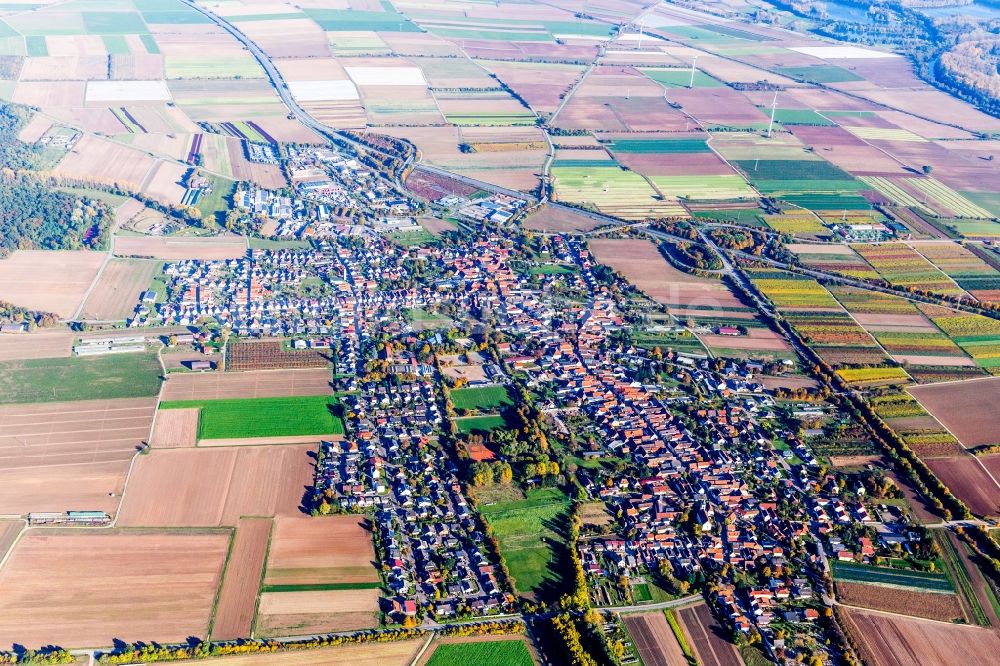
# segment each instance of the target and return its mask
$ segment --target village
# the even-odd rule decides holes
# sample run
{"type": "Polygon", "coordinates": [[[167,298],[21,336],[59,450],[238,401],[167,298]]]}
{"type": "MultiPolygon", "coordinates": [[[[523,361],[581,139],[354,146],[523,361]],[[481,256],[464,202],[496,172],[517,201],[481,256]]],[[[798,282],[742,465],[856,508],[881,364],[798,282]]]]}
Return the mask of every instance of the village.
{"type": "Polygon", "coordinates": [[[638,348],[629,342],[630,317],[619,308],[631,285],[600,270],[583,241],[554,235],[547,240],[543,263],[566,271],[542,276],[511,268],[525,257],[523,238],[493,232],[468,241],[404,248],[375,235],[317,241],[309,250],[251,250],[243,260],[173,262],[164,271],[170,279],[165,302],[138,304],[132,327],[185,324],[235,338],[288,338],[290,351],[330,351],[343,395],[346,437],[321,445],[314,489],[314,513],[367,513],[387,591],[381,605],[385,617],[404,624],[505,614],[516,611],[520,599],[507,571],[483,531],[486,522],[469,496],[470,476],[485,465],[497,484],[513,482],[527,488],[566,483],[588,501],[603,502],[615,521],[602,529],[586,528],[572,547],[591,602],[609,608],[636,603],[636,590],[652,584],[674,596],[704,592],[735,636],[786,655],[827,652],[824,600],[831,580],[830,561],[873,562],[878,558],[927,555],[927,536],[901,511],[866,493],[864,482],[826,471],[804,440],[798,416],[822,414],[813,404],[779,404],[755,378],[769,361],[711,359],[667,350],[638,348]],[[493,385],[528,401],[482,429],[463,427],[476,419],[450,402],[457,391],[489,390],[493,385]],[[512,454],[490,444],[524,412],[534,412],[552,445],[546,453],[521,446],[512,454]],[[589,445],[559,440],[559,413],[588,422],[589,445]]]}

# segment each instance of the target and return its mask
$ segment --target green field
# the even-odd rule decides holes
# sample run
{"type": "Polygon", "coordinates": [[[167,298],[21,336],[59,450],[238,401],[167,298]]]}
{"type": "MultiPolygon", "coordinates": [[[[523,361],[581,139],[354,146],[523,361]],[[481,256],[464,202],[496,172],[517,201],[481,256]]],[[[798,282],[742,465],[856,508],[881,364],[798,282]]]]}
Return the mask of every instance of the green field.
{"type": "Polygon", "coordinates": [[[613,152],[649,154],[670,153],[700,153],[711,152],[705,139],[695,138],[683,138],[679,139],[616,139],[607,145],[613,152]]]}
{"type": "Polygon", "coordinates": [[[476,410],[494,410],[501,407],[514,405],[505,386],[488,386],[486,387],[477,387],[456,389],[451,391],[452,401],[456,409],[476,410]]]}
{"type": "Polygon", "coordinates": [[[161,369],[154,353],[123,353],[100,356],[39,359],[0,362],[0,404],[129,398],[155,396],[159,390],[161,369]]]}
{"type": "Polygon", "coordinates": [[[131,52],[124,36],[120,35],[104,35],[102,40],[109,54],[114,55],[129,55],[131,52]]]}
{"type": "Polygon", "coordinates": [[[504,428],[509,426],[508,420],[502,415],[487,415],[483,416],[476,416],[456,418],[455,420],[459,433],[468,434],[475,432],[480,432],[487,433],[493,430],[504,428]]]}
{"type": "Polygon", "coordinates": [[[419,32],[419,28],[402,15],[393,11],[380,12],[368,11],[308,8],[303,11],[324,30],[329,32],[350,31],[419,32]]]}
{"type": "Polygon", "coordinates": [[[508,639],[504,640],[445,644],[440,645],[435,649],[426,666],[532,666],[534,661],[524,641],[519,639],[508,639]]]}
{"type": "Polygon", "coordinates": [[[221,439],[344,434],[342,418],[335,414],[339,406],[338,400],[331,396],[301,396],[294,397],[169,401],[161,403],[161,409],[200,408],[198,439],[221,439]]]}
{"type": "Polygon", "coordinates": [[[208,173],[205,176],[212,181],[212,192],[204,195],[197,201],[197,208],[201,211],[203,219],[215,221],[230,209],[230,201],[236,186],[235,181],[208,173]]]}
{"type": "MultiPolygon", "coordinates": [[[[641,72],[649,78],[667,88],[687,88],[691,82],[691,70],[687,68],[640,68],[641,72]]],[[[694,88],[717,88],[725,85],[720,81],[701,71],[696,69],[694,79],[694,88]]]]}
{"type": "Polygon", "coordinates": [[[381,583],[377,582],[356,582],[352,583],[328,583],[264,585],[260,592],[294,592],[317,591],[355,590],[378,589],[381,587],[381,583]]]}
{"type": "Polygon", "coordinates": [[[754,197],[755,193],[739,174],[725,174],[723,175],[666,176],[651,176],[650,179],[658,190],[665,195],[693,200],[708,201],[728,200],[754,197]]]}
{"type": "Polygon", "coordinates": [[[832,561],[834,579],[843,581],[912,588],[934,592],[954,592],[954,586],[946,574],[892,569],[846,562],[832,561]]]}
{"type": "MultiPolygon", "coordinates": [[[[836,124],[815,111],[810,109],[782,109],[780,108],[775,110],[775,121],[784,125],[803,125],[826,126],[832,126],[836,124]]],[[[769,109],[765,107],[758,107],[766,114],[770,113],[769,109]]]]}
{"type": "Polygon", "coordinates": [[[815,65],[811,66],[777,67],[776,71],[787,76],[815,83],[828,83],[858,81],[864,80],[863,78],[845,69],[832,65],[815,65]]]}
{"type": "Polygon", "coordinates": [[[532,266],[528,272],[532,275],[564,275],[577,273],[579,269],[574,266],[569,266],[554,264],[546,264],[544,265],[532,266]]]}
{"type": "Polygon", "coordinates": [[[554,567],[562,573],[557,573],[550,565],[561,561],[566,538],[559,532],[565,527],[569,501],[563,492],[555,487],[528,491],[525,499],[480,506],[482,515],[492,527],[518,592],[539,594],[554,591],[562,587],[561,577],[566,567],[554,567]]]}
{"type": "Polygon", "coordinates": [[[134,12],[98,11],[82,11],[83,22],[87,33],[93,35],[113,35],[142,34],[148,32],[146,25],[139,14],[134,12]]]}
{"type": "Polygon", "coordinates": [[[48,56],[47,42],[44,36],[29,36],[25,38],[26,40],[27,56],[40,57],[48,56]]]}
{"type": "Polygon", "coordinates": [[[851,181],[854,179],[849,174],[830,163],[820,159],[804,160],[762,160],[734,160],[733,163],[750,176],[755,182],[760,181],[851,181]]]}

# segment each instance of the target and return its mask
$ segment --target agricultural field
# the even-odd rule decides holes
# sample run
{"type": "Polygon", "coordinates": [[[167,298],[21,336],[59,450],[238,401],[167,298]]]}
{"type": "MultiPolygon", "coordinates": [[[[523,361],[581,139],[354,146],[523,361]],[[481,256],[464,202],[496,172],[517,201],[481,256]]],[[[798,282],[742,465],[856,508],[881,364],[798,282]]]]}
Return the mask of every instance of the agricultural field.
{"type": "Polygon", "coordinates": [[[371,642],[360,644],[348,644],[311,650],[295,650],[285,652],[248,654],[211,658],[204,661],[221,666],[342,666],[347,663],[353,666],[410,666],[425,643],[421,638],[400,641],[384,642],[371,642]]]}
{"type": "Polygon", "coordinates": [[[692,606],[684,607],[674,612],[687,636],[690,636],[690,642],[700,664],[707,666],[740,666],[744,663],[739,653],[733,645],[724,638],[725,631],[712,614],[708,606],[702,602],[692,606]]]}
{"type": "Polygon", "coordinates": [[[976,364],[991,374],[1000,373],[1000,321],[975,314],[967,314],[954,311],[947,311],[930,317],[933,322],[974,360],[976,364]]]}
{"type": "Polygon", "coordinates": [[[242,516],[302,515],[300,506],[307,488],[311,486],[313,466],[309,454],[315,447],[308,445],[284,445],[280,446],[259,446],[157,449],[138,457],[130,478],[129,490],[124,496],[119,514],[119,524],[128,527],[192,527],[235,526],[242,516]]]}
{"type": "Polygon", "coordinates": [[[910,245],[935,266],[951,278],[963,289],[978,300],[988,303],[1000,301],[1000,272],[986,262],[972,250],[954,243],[930,242],[910,245]]]}
{"type": "Polygon", "coordinates": [[[258,596],[259,588],[273,522],[266,518],[241,518],[238,523],[226,567],[212,624],[211,635],[216,640],[236,639],[250,635],[258,596]]]}
{"type": "Polygon", "coordinates": [[[505,639],[503,640],[480,640],[460,642],[440,642],[434,648],[424,666],[464,666],[471,664],[486,666],[532,666],[535,662],[524,640],[518,639],[505,639]]]}
{"type": "Polygon", "coordinates": [[[159,391],[161,369],[153,352],[140,352],[87,357],[47,358],[0,362],[0,404],[72,401],[154,396],[159,391]]]}
{"type": "Polygon", "coordinates": [[[104,258],[103,254],[91,251],[61,251],[17,250],[9,256],[0,260],[0,299],[21,306],[46,312],[52,312],[66,319],[73,318],[88,289],[95,279],[104,258]]]}
{"type": "Polygon", "coordinates": [[[891,587],[838,580],[836,586],[837,599],[845,604],[890,613],[895,613],[906,616],[919,617],[945,622],[966,621],[958,595],[923,591],[899,587],[891,587]]]}
{"type": "Polygon", "coordinates": [[[277,518],[271,538],[256,626],[265,635],[304,633],[334,629],[345,630],[370,628],[376,625],[380,582],[378,573],[372,565],[375,558],[370,535],[357,517],[344,515],[315,518],[286,516],[277,518]]]}
{"type": "Polygon", "coordinates": [[[140,293],[148,287],[162,266],[159,261],[151,261],[112,259],[105,267],[82,307],[80,316],[86,319],[112,321],[127,319],[133,312],[139,299],[140,293]]]}
{"type": "Polygon", "coordinates": [[[899,587],[929,592],[944,593],[954,593],[955,589],[953,583],[946,574],[914,571],[870,566],[848,562],[834,561],[831,564],[835,581],[842,581],[890,587],[899,587]]]}
{"type": "Polygon", "coordinates": [[[208,401],[244,398],[259,398],[331,395],[330,383],[332,378],[330,371],[325,369],[290,369],[286,370],[252,371],[228,373],[172,374],[163,385],[162,397],[163,401],[208,401]]]}
{"type": "Polygon", "coordinates": [[[584,164],[577,161],[555,161],[552,170],[552,175],[555,181],[556,200],[583,206],[593,206],[602,213],[628,220],[641,219],[651,217],[686,216],[686,211],[674,200],[660,200],[648,182],[641,176],[633,172],[623,170],[619,165],[596,162],[584,164]]]}
{"type": "MultiPolygon", "coordinates": [[[[801,264],[807,267],[823,271],[837,273],[860,279],[875,279],[879,277],[877,272],[873,269],[848,245],[789,244],[784,247],[795,254],[801,264]]],[[[815,226],[809,225],[809,234],[815,230],[815,226]]]]}
{"type": "Polygon", "coordinates": [[[990,378],[937,385],[915,386],[907,389],[923,408],[938,420],[966,447],[1000,444],[1000,425],[995,417],[1000,411],[1000,378],[990,378]]]}
{"type": "Polygon", "coordinates": [[[533,597],[556,597],[563,586],[560,576],[548,563],[564,557],[565,540],[564,529],[569,506],[567,497],[557,489],[539,489],[529,491],[524,499],[480,505],[480,511],[499,541],[501,554],[514,581],[515,588],[522,595],[533,597]]]}
{"type": "Polygon", "coordinates": [[[55,643],[68,647],[107,646],[117,637],[144,636],[148,640],[181,642],[189,636],[206,634],[229,543],[229,534],[223,531],[205,533],[65,530],[28,533],[21,538],[0,572],[0,640],[5,645],[16,643],[35,648],[55,643]]]}
{"type": "Polygon", "coordinates": [[[260,439],[308,436],[329,436],[343,434],[343,422],[333,413],[339,404],[332,396],[295,396],[289,397],[255,398],[208,400],[181,400],[160,403],[161,409],[200,409],[198,436],[200,440],[225,440],[260,439]]]}
{"type": "Polygon", "coordinates": [[[644,665],[649,666],[670,666],[684,664],[686,660],[680,646],[663,613],[658,611],[644,614],[623,616],[623,621],[635,644],[644,665]]]}
{"type": "Polygon", "coordinates": [[[61,511],[73,506],[112,513],[116,511],[130,461],[149,436],[155,408],[155,398],[88,400],[74,402],[54,402],[0,407],[0,487],[0,513],[20,515],[33,511],[61,511]]]}
{"type": "Polygon", "coordinates": [[[928,291],[948,295],[960,295],[965,292],[950,278],[920,254],[908,246],[900,243],[890,243],[879,245],[856,245],[852,247],[876,271],[890,284],[910,289],[928,291]]]}
{"type": "Polygon", "coordinates": [[[994,657],[1000,649],[1000,640],[993,631],[987,629],[856,610],[849,610],[842,615],[850,619],[845,631],[863,646],[862,652],[867,662],[881,666],[905,666],[912,663],[912,655],[919,655],[919,663],[928,666],[949,666],[957,662],[980,666],[986,666],[994,661],[994,657]]]}

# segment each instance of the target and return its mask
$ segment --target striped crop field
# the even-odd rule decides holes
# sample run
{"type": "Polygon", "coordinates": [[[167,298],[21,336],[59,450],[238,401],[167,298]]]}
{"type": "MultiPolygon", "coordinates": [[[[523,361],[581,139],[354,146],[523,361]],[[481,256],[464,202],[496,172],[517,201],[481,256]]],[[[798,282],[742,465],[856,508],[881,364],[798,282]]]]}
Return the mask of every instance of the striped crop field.
{"type": "Polygon", "coordinates": [[[844,382],[853,387],[863,387],[882,386],[905,383],[909,382],[909,376],[901,367],[875,367],[873,368],[841,368],[835,372],[844,382]]]}
{"type": "Polygon", "coordinates": [[[847,562],[833,561],[832,565],[834,580],[907,588],[930,592],[945,593],[954,593],[954,587],[947,575],[943,573],[922,572],[871,566],[847,562]]]}
{"type": "Polygon", "coordinates": [[[666,196],[691,200],[714,201],[752,198],[756,194],[739,175],[731,174],[729,175],[668,176],[651,176],[650,179],[655,187],[666,196]]]}
{"type": "Polygon", "coordinates": [[[821,224],[813,215],[806,213],[786,213],[784,214],[766,215],[762,217],[768,227],[780,233],[793,234],[828,234],[829,230],[821,224]]]}
{"type": "Polygon", "coordinates": [[[642,176],[615,166],[564,167],[555,165],[552,170],[557,198],[562,201],[580,204],[591,204],[603,213],[629,220],[663,217],[687,217],[687,211],[675,200],[660,200],[649,184],[642,176]]]}
{"type": "Polygon", "coordinates": [[[929,213],[933,212],[912,194],[903,189],[891,178],[871,176],[860,176],[859,180],[870,186],[874,190],[880,193],[889,199],[894,206],[907,207],[922,210],[929,213]]]}
{"type": "Polygon", "coordinates": [[[898,128],[883,128],[859,126],[843,126],[843,128],[860,138],[868,140],[896,141],[905,142],[927,142],[927,139],[907,130],[898,128]]]}
{"type": "Polygon", "coordinates": [[[921,255],[910,247],[902,243],[885,243],[887,244],[870,245],[864,244],[851,246],[891,285],[949,295],[962,295],[964,291],[946,275],[921,255]]]}
{"type": "Polygon", "coordinates": [[[993,217],[991,213],[977,205],[950,187],[931,177],[906,178],[905,180],[909,185],[926,194],[958,217],[989,219],[993,217]]]}

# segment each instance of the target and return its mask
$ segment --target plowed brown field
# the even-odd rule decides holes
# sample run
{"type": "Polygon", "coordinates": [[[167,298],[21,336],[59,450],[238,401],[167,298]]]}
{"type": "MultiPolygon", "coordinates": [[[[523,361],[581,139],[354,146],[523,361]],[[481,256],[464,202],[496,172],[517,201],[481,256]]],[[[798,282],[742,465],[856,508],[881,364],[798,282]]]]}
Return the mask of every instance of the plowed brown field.
{"type": "Polygon", "coordinates": [[[223,532],[208,534],[118,531],[61,531],[31,532],[22,537],[0,573],[0,644],[20,643],[32,648],[56,643],[67,648],[111,645],[113,639],[134,640],[180,641],[192,635],[205,636],[229,541],[229,535],[223,532]]]}
{"type": "Polygon", "coordinates": [[[623,619],[645,666],[687,666],[688,663],[662,611],[643,614],[626,616],[623,619]]]}
{"type": "Polygon", "coordinates": [[[327,395],[333,393],[330,384],[332,377],[328,369],[256,371],[233,373],[172,374],[163,387],[162,397],[164,401],[187,400],[210,400],[232,398],[249,398],[327,395]]]}
{"type": "Polygon", "coordinates": [[[311,446],[291,445],[283,446],[222,447],[154,450],[138,459],[131,475],[129,488],[121,505],[120,524],[124,526],[203,526],[236,525],[241,516],[298,515],[300,503],[307,487],[312,484],[311,446]]]}
{"type": "Polygon", "coordinates": [[[244,518],[239,521],[234,542],[227,566],[212,629],[212,638],[216,640],[227,640],[250,636],[260,581],[266,555],[272,520],[264,518],[244,518]]]}

